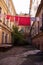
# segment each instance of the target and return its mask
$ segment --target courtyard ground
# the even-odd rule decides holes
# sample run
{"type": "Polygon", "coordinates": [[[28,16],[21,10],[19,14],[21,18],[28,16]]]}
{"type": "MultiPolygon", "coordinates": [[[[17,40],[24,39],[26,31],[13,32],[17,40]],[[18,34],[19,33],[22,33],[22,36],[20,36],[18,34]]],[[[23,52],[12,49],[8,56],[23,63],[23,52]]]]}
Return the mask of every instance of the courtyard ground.
{"type": "Polygon", "coordinates": [[[40,50],[39,50],[35,48],[30,45],[26,45],[28,46],[15,46],[6,51],[0,51],[0,65],[43,65],[43,53],[40,53],[40,50]]]}

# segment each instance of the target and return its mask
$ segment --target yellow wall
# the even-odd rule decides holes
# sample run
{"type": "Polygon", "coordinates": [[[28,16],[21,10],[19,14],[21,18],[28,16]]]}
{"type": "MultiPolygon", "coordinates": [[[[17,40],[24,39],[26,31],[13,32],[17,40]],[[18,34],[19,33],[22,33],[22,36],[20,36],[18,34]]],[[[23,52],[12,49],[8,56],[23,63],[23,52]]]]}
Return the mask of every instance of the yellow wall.
{"type": "MultiPolygon", "coordinates": [[[[4,39],[3,43],[5,43],[5,39],[6,33],[7,35],[7,42],[6,43],[11,43],[11,36],[12,26],[15,25],[14,22],[6,21],[6,18],[4,21],[4,16],[2,15],[1,19],[2,18],[1,20],[3,21],[1,22],[0,23],[1,27],[0,34],[0,45],[2,42],[2,34],[4,31],[4,39]],[[6,24],[4,23],[3,22],[6,22],[6,24]],[[8,26],[7,24],[8,22],[8,26]]],[[[0,0],[0,6],[2,9],[2,13],[0,14],[4,14],[7,15],[8,14],[12,15],[16,15],[16,12],[14,7],[13,4],[12,0],[4,0],[0,0]],[[6,2],[6,1],[10,1],[8,3],[8,6],[6,2]],[[11,6],[11,10],[10,8],[11,6]],[[2,4],[3,4],[3,5],[2,6],[2,4]]]]}

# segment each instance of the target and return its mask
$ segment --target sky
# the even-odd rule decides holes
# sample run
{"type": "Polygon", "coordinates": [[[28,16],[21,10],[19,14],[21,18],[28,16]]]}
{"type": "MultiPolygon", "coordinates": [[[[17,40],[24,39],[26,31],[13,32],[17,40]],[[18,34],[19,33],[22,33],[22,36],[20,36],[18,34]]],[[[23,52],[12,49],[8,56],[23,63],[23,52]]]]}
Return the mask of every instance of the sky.
{"type": "MultiPolygon", "coordinates": [[[[30,0],[13,0],[14,8],[15,6],[16,12],[17,14],[24,13],[29,14],[30,2],[30,0]]],[[[33,1],[32,4],[31,13],[30,13],[32,17],[34,17],[37,11],[38,6],[41,0],[31,0],[33,1]]]]}
{"type": "Polygon", "coordinates": [[[23,13],[29,13],[29,10],[30,0],[13,0],[14,6],[16,10],[17,15],[18,14],[23,13]]]}

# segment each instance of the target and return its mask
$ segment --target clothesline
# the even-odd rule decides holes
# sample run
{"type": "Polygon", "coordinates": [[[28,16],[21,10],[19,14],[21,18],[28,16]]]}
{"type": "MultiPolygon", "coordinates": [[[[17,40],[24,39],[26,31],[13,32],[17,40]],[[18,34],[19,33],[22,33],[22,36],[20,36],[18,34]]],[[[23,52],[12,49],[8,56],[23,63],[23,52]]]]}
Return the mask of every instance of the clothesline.
{"type": "Polygon", "coordinates": [[[39,21],[43,18],[36,17],[32,17],[26,16],[28,17],[24,16],[17,16],[9,15],[5,15],[1,14],[0,17],[0,18],[4,18],[3,17],[8,20],[10,20],[10,22],[14,22],[14,21],[20,25],[25,26],[30,26],[32,20],[33,21],[39,21]]]}

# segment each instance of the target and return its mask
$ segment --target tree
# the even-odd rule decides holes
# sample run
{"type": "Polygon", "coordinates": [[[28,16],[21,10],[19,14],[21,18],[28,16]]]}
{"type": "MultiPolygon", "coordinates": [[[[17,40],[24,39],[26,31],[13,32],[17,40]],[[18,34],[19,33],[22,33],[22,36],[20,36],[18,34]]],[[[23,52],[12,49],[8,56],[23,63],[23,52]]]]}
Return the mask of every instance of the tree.
{"type": "Polygon", "coordinates": [[[12,30],[13,28],[12,35],[12,41],[13,45],[23,44],[24,42],[24,38],[22,34],[22,32],[21,34],[18,30],[18,27],[15,26],[15,28],[13,25],[12,30]]]}

